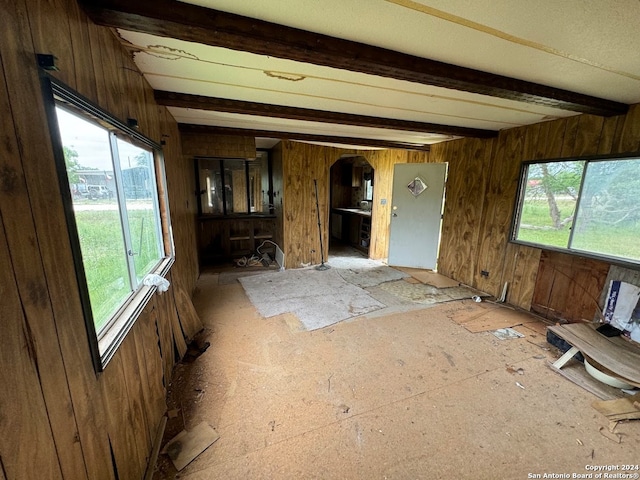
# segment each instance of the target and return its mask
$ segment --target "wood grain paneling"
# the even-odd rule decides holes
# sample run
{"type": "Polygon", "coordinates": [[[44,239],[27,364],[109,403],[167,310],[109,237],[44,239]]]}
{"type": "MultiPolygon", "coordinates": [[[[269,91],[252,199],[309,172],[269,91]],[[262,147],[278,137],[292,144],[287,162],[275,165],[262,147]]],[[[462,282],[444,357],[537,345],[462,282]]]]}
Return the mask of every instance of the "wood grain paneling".
{"type": "Polygon", "coordinates": [[[431,154],[434,161],[449,162],[449,169],[439,269],[455,279],[472,285],[496,296],[501,294],[504,283],[509,283],[507,301],[528,310],[533,303],[537,311],[551,312],[552,316],[577,321],[589,318],[593,312],[594,302],[604,285],[603,272],[609,268],[609,263],[586,260],[568,254],[543,252],[543,250],[509,243],[509,232],[515,199],[518,175],[521,163],[526,160],[554,159],[601,154],[634,152],[640,149],[640,109],[634,104],[627,115],[605,119],[590,115],[583,115],[502,131],[496,140],[479,140],[463,139],[432,146],[431,154]],[[479,222],[467,214],[474,197],[465,198],[467,188],[476,188],[475,198],[485,198],[479,222]],[[468,148],[468,142],[478,142],[487,154],[484,178],[470,168],[477,163],[478,148],[468,148]],[[469,279],[468,266],[476,264],[473,279],[469,279]],[[489,271],[489,278],[480,277],[480,270],[489,271]],[[493,141],[493,149],[487,148],[493,141]]]}
{"type": "Polygon", "coordinates": [[[255,138],[249,137],[226,135],[213,135],[201,133],[181,132],[183,149],[183,154],[189,156],[198,156],[224,158],[256,158],[256,151],[255,138]]]}
{"type": "MultiPolygon", "coordinates": [[[[33,111],[39,112],[38,117],[45,117],[39,97],[39,82],[33,58],[22,55],[11,55],[11,51],[23,51],[31,46],[25,5],[18,1],[13,11],[6,13],[7,27],[0,32],[0,52],[4,74],[0,83],[0,112],[14,111],[13,119],[3,114],[0,125],[6,140],[0,146],[3,187],[0,191],[0,207],[15,277],[19,290],[28,334],[34,349],[34,360],[52,425],[54,438],[58,447],[62,472],[66,477],[87,478],[80,444],[76,442],[77,427],[59,343],[51,303],[51,294],[45,276],[46,261],[35,249],[41,242],[37,232],[37,222],[48,216],[47,207],[34,199],[33,192],[43,192],[56,176],[52,163],[49,172],[40,170],[35,178],[35,165],[24,162],[25,158],[53,158],[47,143],[31,141],[33,127],[33,111]],[[23,81],[21,71],[31,72],[31,81],[23,81]],[[37,341],[45,338],[53,341],[37,341]],[[32,215],[22,214],[31,211],[32,215]]],[[[57,249],[70,249],[57,227],[48,242],[55,243],[57,249]]],[[[63,216],[60,224],[65,224],[63,216]]]]}
{"type": "Polygon", "coordinates": [[[35,58],[35,53],[52,53],[59,59],[57,77],[125,123],[128,116],[139,119],[140,130],[158,142],[163,141],[176,252],[171,281],[185,292],[183,303],[189,302],[198,273],[194,223],[193,170],[182,154],[177,125],[166,109],[154,104],[152,92],[111,30],[92,25],[72,0],[32,2],[1,2],[0,8],[4,28],[0,29],[0,123],[0,233],[0,259],[3,264],[0,349],[3,382],[8,390],[1,395],[0,460],[8,479],[27,478],[95,479],[142,478],[153,436],[164,411],[164,398],[175,360],[172,320],[177,314],[173,296],[165,295],[160,302],[154,297],[102,375],[95,375],[76,280],[63,205],[63,196],[59,186],[35,58]]]}
{"type": "Polygon", "coordinates": [[[609,270],[609,264],[595,260],[572,256],[556,252],[542,251],[534,296],[532,302],[532,310],[554,320],[563,319],[571,322],[582,321],[591,321],[598,307],[598,300],[609,270]]]}
{"type": "Polygon", "coordinates": [[[325,259],[328,258],[328,242],[329,194],[330,168],[343,154],[363,156],[374,169],[375,184],[372,211],[372,226],[369,256],[374,259],[387,258],[393,173],[393,167],[396,163],[419,162],[428,162],[429,152],[415,152],[399,150],[356,151],[288,141],[284,141],[282,150],[284,183],[284,204],[283,241],[287,264],[287,268],[295,268],[307,263],[318,264],[321,260],[314,187],[313,179],[318,180],[318,192],[325,259]]]}
{"type": "Polygon", "coordinates": [[[0,381],[2,385],[2,393],[0,397],[0,466],[0,477],[5,472],[8,479],[31,478],[63,478],[40,382],[34,339],[25,320],[18,290],[12,271],[9,250],[4,233],[4,226],[0,214],[0,263],[3,267],[0,271],[0,319],[0,365],[0,381]]]}
{"type": "Polygon", "coordinates": [[[480,231],[479,227],[482,217],[483,203],[477,200],[484,198],[489,169],[493,142],[485,142],[475,139],[467,139],[457,142],[449,142],[432,146],[431,157],[435,162],[448,162],[448,175],[445,194],[444,214],[442,228],[442,238],[438,263],[438,271],[468,285],[473,285],[477,259],[474,251],[478,242],[480,231]]]}
{"type": "Polygon", "coordinates": [[[522,127],[501,132],[498,139],[485,194],[481,220],[478,251],[478,262],[476,268],[474,285],[481,290],[497,296],[501,293],[503,287],[506,246],[508,241],[520,167],[523,156],[525,131],[522,127]],[[487,271],[489,276],[482,276],[481,271],[487,271]]]}

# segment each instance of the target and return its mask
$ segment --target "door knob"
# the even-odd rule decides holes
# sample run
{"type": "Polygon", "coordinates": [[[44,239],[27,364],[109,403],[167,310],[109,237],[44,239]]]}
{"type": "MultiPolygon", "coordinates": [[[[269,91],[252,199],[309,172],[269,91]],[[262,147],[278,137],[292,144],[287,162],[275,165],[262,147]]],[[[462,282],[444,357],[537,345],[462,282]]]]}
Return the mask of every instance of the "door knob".
{"type": "Polygon", "coordinates": [[[397,213],[393,212],[395,213],[392,213],[392,217],[397,217],[398,216],[397,213]]]}

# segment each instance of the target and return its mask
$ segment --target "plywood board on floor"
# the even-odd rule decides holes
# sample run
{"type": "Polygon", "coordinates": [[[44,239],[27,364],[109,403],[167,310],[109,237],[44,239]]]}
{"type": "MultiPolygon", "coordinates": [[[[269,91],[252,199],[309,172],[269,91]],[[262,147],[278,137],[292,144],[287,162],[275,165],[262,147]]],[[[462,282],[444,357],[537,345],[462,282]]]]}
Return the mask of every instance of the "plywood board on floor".
{"type": "Polygon", "coordinates": [[[438,288],[458,287],[461,283],[431,270],[419,269],[404,267],[392,267],[410,275],[417,280],[424,284],[428,284],[438,288]]]}
{"type": "Polygon", "coordinates": [[[213,428],[206,422],[202,422],[189,431],[184,430],[166,444],[163,450],[171,459],[176,469],[180,471],[195,459],[199,455],[210,446],[219,439],[219,436],[213,428]]]}
{"type": "Polygon", "coordinates": [[[560,369],[556,368],[552,363],[548,364],[549,368],[558,373],[570,381],[593,394],[597,397],[603,400],[608,400],[624,398],[626,394],[621,390],[610,386],[596,380],[587,373],[582,363],[574,360],[572,360],[560,369]]]}
{"type": "MultiPolygon", "coordinates": [[[[534,332],[539,335],[546,337],[546,332],[549,325],[541,320],[535,320],[527,323],[525,323],[518,328],[523,329],[527,329],[534,332]]],[[[525,331],[521,333],[526,333],[525,331]]]]}
{"type": "Polygon", "coordinates": [[[606,337],[595,330],[594,326],[587,324],[571,324],[548,327],[551,331],[581,351],[584,355],[588,357],[623,379],[628,383],[640,386],[640,348],[635,344],[620,337],[606,337]]]}
{"type": "Polygon", "coordinates": [[[640,419],[640,393],[635,394],[635,395],[619,399],[611,400],[594,401],[592,405],[594,409],[606,416],[611,421],[620,421],[625,420],[640,419]]]}
{"type": "Polygon", "coordinates": [[[473,333],[496,330],[506,328],[527,324],[536,324],[538,321],[533,315],[496,304],[469,302],[461,302],[460,308],[456,311],[451,313],[451,319],[468,330],[473,333]]]}
{"type": "Polygon", "coordinates": [[[408,283],[412,284],[416,284],[423,283],[419,280],[413,277],[409,276],[410,277],[404,277],[406,278],[402,279],[408,283]]]}

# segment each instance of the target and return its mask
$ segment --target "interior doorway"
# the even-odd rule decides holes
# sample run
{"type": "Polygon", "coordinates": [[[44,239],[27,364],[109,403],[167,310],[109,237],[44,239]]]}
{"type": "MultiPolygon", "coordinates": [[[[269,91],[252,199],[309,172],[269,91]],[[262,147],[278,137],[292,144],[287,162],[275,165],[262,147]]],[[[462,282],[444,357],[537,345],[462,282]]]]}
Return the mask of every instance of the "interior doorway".
{"type": "Polygon", "coordinates": [[[374,169],[362,155],[346,155],[341,157],[331,166],[330,173],[329,255],[329,257],[342,254],[347,249],[355,249],[368,259],[371,239],[372,215],[373,211],[374,169]]]}

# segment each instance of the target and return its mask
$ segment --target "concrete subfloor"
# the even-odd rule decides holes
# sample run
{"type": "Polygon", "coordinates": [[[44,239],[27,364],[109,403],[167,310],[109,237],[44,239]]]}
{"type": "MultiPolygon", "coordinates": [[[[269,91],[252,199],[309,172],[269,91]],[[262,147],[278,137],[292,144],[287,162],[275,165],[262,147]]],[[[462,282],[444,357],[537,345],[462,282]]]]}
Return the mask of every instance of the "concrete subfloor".
{"type": "Polygon", "coordinates": [[[617,428],[622,443],[606,438],[599,430],[608,426],[607,419],[590,406],[596,397],[548,369],[547,363],[559,354],[533,329],[525,339],[500,340],[489,332],[471,333],[448,318],[455,302],[404,311],[385,316],[360,317],[312,332],[300,330],[298,321],[290,314],[264,319],[256,312],[239,283],[219,283],[219,273],[202,275],[194,303],[206,327],[197,340],[210,342],[210,347],[194,361],[177,365],[168,400],[168,410],[179,409],[168,422],[163,444],[184,428],[189,430],[204,420],[216,429],[221,438],[178,473],[164,454],[160,456],[154,479],[446,479],[511,479],[542,478],[546,474],[588,474],[587,465],[620,465],[639,463],[640,422],[620,423],[617,428]]]}

